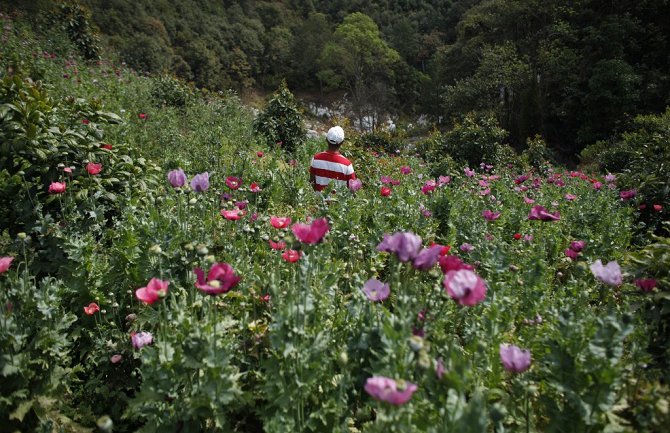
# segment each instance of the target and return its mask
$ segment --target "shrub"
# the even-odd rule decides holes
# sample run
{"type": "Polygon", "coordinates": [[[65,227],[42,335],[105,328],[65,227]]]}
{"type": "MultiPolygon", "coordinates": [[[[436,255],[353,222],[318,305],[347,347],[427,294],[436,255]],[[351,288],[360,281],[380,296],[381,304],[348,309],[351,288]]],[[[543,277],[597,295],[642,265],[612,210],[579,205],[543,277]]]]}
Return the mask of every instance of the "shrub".
{"type": "Polygon", "coordinates": [[[401,137],[385,131],[372,131],[374,132],[365,133],[355,138],[354,143],[355,147],[360,147],[364,149],[391,154],[394,154],[400,151],[404,148],[404,143],[401,137]]]}
{"type": "Polygon", "coordinates": [[[294,96],[290,91],[284,81],[270,99],[266,108],[259,114],[254,123],[254,129],[257,134],[260,135],[269,146],[278,146],[286,151],[290,153],[294,153],[297,147],[304,143],[306,131],[302,115],[296,104],[294,96]]]}
{"type": "Polygon", "coordinates": [[[179,108],[184,108],[193,96],[191,89],[184,83],[178,79],[168,75],[162,75],[152,80],[151,95],[156,105],[160,107],[163,106],[169,106],[179,108]]]}
{"type": "Polygon", "coordinates": [[[442,145],[444,152],[449,154],[457,160],[463,161],[471,165],[477,165],[483,162],[489,163],[494,161],[497,149],[502,143],[508,134],[504,129],[500,128],[496,119],[493,115],[473,113],[468,113],[461,121],[456,123],[452,129],[444,134],[442,145]]]}

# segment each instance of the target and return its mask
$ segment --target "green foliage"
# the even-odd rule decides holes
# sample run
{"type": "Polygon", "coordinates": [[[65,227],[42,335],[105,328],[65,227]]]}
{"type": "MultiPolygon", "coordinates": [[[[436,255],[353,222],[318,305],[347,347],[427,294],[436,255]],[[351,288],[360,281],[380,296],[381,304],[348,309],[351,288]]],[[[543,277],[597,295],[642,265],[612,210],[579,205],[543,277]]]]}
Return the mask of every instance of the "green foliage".
{"type": "Polygon", "coordinates": [[[275,146],[289,153],[293,153],[301,146],[304,141],[306,132],[304,125],[302,114],[297,105],[293,95],[287,87],[286,82],[282,82],[280,86],[272,96],[268,102],[267,106],[258,116],[254,122],[254,129],[256,133],[261,136],[267,145],[273,147],[275,146]]]}
{"type": "Polygon", "coordinates": [[[395,134],[385,131],[377,131],[364,133],[354,139],[354,145],[366,150],[371,151],[383,152],[389,154],[396,154],[405,149],[404,139],[400,134],[395,134]]]}
{"type": "Polygon", "coordinates": [[[461,121],[457,122],[451,130],[443,134],[438,145],[441,152],[449,155],[458,161],[465,162],[473,166],[478,165],[483,162],[489,163],[496,162],[495,158],[499,148],[509,133],[500,127],[495,117],[486,114],[468,113],[461,121]]]}
{"type": "Polygon", "coordinates": [[[553,160],[551,153],[547,147],[545,140],[541,136],[537,135],[532,138],[529,137],[526,142],[526,147],[520,156],[522,162],[535,169],[539,170],[544,167],[553,160]]]}
{"type": "Polygon", "coordinates": [[[94,33],[91,28],[91,12],[76,1],[64,0],[58,3],[58,12],[54,19],[54,24],[62,26],[70,39],[82,57],[87,60],[96,60],[100,58],[101,48],[99,45],[99,38],[94,33]]]}
{"type": "Polygon", "coordinates": [[[158,107],[167,106],[178,108],[183,108],[189,103],[193,96],[192,90],[180,80],[168,75],[163,75],[153,80],[152,83],[151,95],[155,103],[158,107]]]}

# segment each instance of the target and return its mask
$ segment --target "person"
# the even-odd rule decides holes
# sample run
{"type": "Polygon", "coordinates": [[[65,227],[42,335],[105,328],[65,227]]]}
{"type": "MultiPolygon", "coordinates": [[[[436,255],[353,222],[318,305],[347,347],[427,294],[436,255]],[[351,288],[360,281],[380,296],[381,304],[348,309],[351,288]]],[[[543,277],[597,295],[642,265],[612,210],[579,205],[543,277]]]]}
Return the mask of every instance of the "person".
{"type": "Polygon", "coordinates": [[[327,150],[322,152],[317,153],[313,156],[310,167],[310,181],[315,191],[322,191],[332,182],[347,187],[349,180],[356,179],[356,177],[352,163],[347,158],[340,154],[339,150],[344,140],[344,130],[339,126],[333,126],[326,134],[327,150]]]}

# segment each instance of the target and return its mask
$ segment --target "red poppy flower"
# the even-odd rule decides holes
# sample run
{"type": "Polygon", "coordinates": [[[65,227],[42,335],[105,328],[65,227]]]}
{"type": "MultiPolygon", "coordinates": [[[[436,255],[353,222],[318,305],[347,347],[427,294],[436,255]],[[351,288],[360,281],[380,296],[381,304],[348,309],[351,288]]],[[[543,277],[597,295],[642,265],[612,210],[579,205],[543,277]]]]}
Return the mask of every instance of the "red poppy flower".
{"type": "Polygon", "coordinates": [[[391,195],[391,188],[387,187],[383,186],[385,187],[381,187],[380,192],[381,196],[386,197],[391,195]]]}
{"type": "Polygon", "coordinates": [[[112,150],[112,146],[111,144],[103,143],[101,146],[101,148],[108,150],[112,150]]]}
{"type": "Polygon", "coordinates": [[[519,233],[515,233],[513,236],[514,239],[517,240],[521,239],[522,235],[519,233]]]}
{"type": "Polygon", "coordinates": [[[86,169],[89,175],[96,175],[100,173],[102,169],[102,164],[100,163],[96,163],[90,162],[86,165],[86,169]]]}
{"type": "Polygon", "coordinates": [[[145,113],[139,113],[138,115],[139,119],[144,120],[147,118],[147,114],[145,113]]]}
{"type": "Polygon", "coordinates": [[[226,185],[231,189],[236,190],[242,185],[242,181],[238,177],[230,176],[226,178],[226,185]]]}
{"type": "Polygon", "coordinates": [[[288,226],[291,222],[291,218],[289,217],[281,217],[271,216],[270,221],[271,225],[275,228],[279,229],[288,227],[288,226]]]}
{"type": "Polygon", "coordinates": [[[84,307],[84,313],[90,316],[95,314],[96,312],[100,311],[98,304],[94,303],[90,303],[89,305],[84,307]]]}
{"type": "Polygon", "coordinates": [[[300,259],[301,253],[302,252],[290,249],[285,251],[282,254],[282,258],[286,261],[290,263],[292,263],[296,262],[300,259]]]}

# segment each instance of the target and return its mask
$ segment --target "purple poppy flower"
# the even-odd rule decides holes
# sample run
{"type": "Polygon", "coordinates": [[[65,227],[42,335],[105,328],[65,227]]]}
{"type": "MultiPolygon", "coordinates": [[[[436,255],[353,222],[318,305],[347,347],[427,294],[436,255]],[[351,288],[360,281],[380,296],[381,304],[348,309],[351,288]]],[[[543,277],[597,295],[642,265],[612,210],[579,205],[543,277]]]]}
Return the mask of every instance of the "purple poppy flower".
{"type": "Polygon", "coordinates": [[[402,381],[396,381],[390,378],[379,376],[374,376],[367,379],[364,389],[371,397],[377,400],[386,402],[398,406],[407,403],[411,398],[413,394],[418,388],[415,384],[401,380],[402,381]]]}
{"type": "Polygon", "coordinates": [[[131,340],[132,344],[135,349],[140,349],[145,346],[153,343],[153,335],[149,332],[141,332],[137,333],[131,333],[131,340]]]}
{"type": "Polygon", "coordinates": [[[542,206],[536,205],[530,210],[528,217],[529,220],[554,221],[560,220],[560,214],[558,211],[554,213],[549,213],[547,209],[542,206]]]}
{"type": "Polygon", "coordinates": [[[411,261],[419,254],[422,244],[421,238],[410,232],[397,232],[392,235],[384,235],[383,241],[377,246],[377,251],[395,253],[400,261],[405,262],[411,261]]]}
{"type": "Polygon", "coordinates": [[[369,279],[364,285],[363,290],[367,298],[372,301],[382,301],[386,299],[390,294],[390,288],[389,284],[385,284],[377,279],[369,279]]]}
{"type": "Polygon", "coordinates": [[[356,192],[362,188],[362,181],[358,179],[350,179],[348,182],[348,187],[352,192],[356,192]]]}
{"type": "Polygon", "coordinates": [[[487,288],[484,280],[471,270],[463,269],[446,272],[443,284],[448,294],[461,305],[472,306],[482,302],[486,296],[487,288]]]}
{"type": "Polygon", "coordinates": [[[600,259],[589,266],[594,276],[599,280],[608,285],[617,287],[621,285],[623,281],[621,270],[619,264],[615,261],[610,261],[607,265],[603,265],[600,259]]]}
{"type": "Polygon", "coordinates": [[[197,192],[206,192],[209,187],[209,176],[208,172],[206,172],[195,175],[191,181],[190,185],[193,190],[197,192]]]}
{"type": "Polygon", "coordinates": [[[475,175],[475,171],[471,169],[468,167],[467,166],[464,170],[465,175],[468,177],[473,177],[475,175]]]}
{"type": "Polygon", "coordinates": [[[438,261],[440,257],[442,246],[440,245],[436,245],[428,248],[423,248],[413,260],[413,267],[416,269],[426,271],[431,269],[438,261]]]}
{"type": "Polygon", "coordinates": [[[482,216],[488,221],[494,221],[498,219],[501,215],[501,213],[499,212],[494,212],[488,209],[487,209],[482,212],[482,216]]]}
{"type": "Polygon", "coordinates": [[[525,175],[520,175],[515,178],[514,183],[518,185],[522,184],[524,182],[529,179],[529,176],[525,175]]]}
{"type": "Polygon", "coordinates": [[[514,373],[520,373],[527,370],[531,364],[531,356],[530,351],[520,349],[518,346],[501,344],[499,351],[500,357],[504,367],[507,370],[514,373]]]}
{"type": "Polygon", "coordinates": [[[459,248],[460,250],[467,253],[468,252],[472,252],[470,251],[474,250],[474,246],[472,244],[468,243],[463,243],[459,248]]]}
{"type": "Polygon", "coordinates": [[[406,175],[412,172],[411,167],[407,166],[403,166],[400,168],[400,172],[404,175],[406,175]]]}
{"type": "Polygon", "coordinates": [[[167,176],[168,180],[172,187],[177,188],[184,186],[186,182],[186,176],[184,172],[181,168],[179,168],[168,172],[167,176]]]}
{"type": "Polygon", "coordinates": [[[605,177],[605,181],[609,183],[612,183],[616,181],[616,177],[614,174],[608,173],[605,177]]]}

